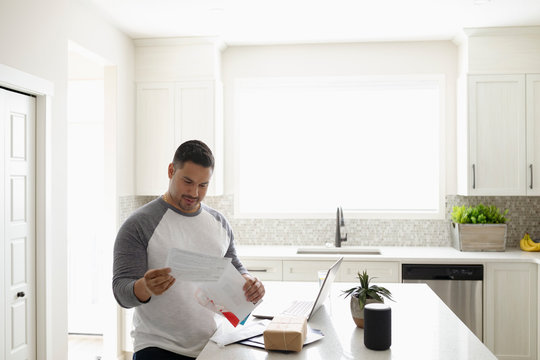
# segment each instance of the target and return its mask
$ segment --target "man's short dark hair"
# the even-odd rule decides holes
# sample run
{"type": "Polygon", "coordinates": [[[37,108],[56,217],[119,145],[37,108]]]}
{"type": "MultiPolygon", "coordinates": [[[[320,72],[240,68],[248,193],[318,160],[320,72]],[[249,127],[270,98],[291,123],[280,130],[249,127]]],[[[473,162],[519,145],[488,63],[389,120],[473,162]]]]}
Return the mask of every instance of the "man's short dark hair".
{"type": "Polygon", "coordinates": [[[207,168],[210,167],[213,171],[214,167],[214,158],[212,152],[208,146],[201,141],[197,140],[190,140],[181,144],[177,149],[174,156],[173,161],[175,168],[182,168],[185,162],[190,161],[194,163],[207,168]]]}

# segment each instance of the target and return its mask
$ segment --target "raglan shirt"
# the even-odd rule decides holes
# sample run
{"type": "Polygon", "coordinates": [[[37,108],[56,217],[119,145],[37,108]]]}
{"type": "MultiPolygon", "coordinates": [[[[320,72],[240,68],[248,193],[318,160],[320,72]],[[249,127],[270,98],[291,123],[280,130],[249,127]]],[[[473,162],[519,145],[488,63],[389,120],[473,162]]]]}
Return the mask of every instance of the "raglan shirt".
{"type": "Polygon", "coordinates": [[[204,204],[194,213],[185,213],[172,206],[159,197],[134,212],[121,227],[117,236],[114,248],[113,283],[113,293],[118,303],[125,308],[134,308],[133,324],[134,352],[149,347],[156,347],[196,358],[217,328],[213,312],[199,304],[195,297],[196,286],[192,283],[177,279],[173,286],[161,295],[155,295],[146,303],[140,302],[134,293],[134,282],[145,274],[148,269],[156,269],[166,267],[167,252],[173,247],[214,256],[228,257],[232,258],[232,263],[241,274],[248,273],[237,257],[234,245],[234,238],[230,225],[222,214],[204,204]]]}

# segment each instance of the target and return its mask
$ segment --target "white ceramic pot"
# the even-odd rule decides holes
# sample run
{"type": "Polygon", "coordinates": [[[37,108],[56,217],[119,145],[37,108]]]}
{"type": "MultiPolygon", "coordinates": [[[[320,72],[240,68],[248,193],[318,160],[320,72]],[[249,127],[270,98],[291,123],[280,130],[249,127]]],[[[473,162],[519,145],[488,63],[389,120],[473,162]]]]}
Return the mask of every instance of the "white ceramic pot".
{"type": "MultiPolygon", "coordinates": [[[[355,323],[358,327],[363,328],[364,326],[364,309],[360,310],[360,305],[358,299],[358,297],[352,296],[351,297],[350,308],[352,317],[355,323]]],[[[381,301],[374,299],[366,299],[366,304],[381,302],[381,301]]]]}

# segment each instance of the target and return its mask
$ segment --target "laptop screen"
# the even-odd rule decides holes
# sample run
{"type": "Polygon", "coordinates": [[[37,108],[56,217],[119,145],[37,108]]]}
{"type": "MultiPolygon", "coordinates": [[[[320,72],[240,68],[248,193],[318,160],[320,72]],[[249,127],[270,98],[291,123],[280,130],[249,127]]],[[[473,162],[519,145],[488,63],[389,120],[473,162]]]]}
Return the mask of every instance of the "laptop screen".
{"type": "Polygon", "coordinates": [[[308,319],[321,307],[328,296],[331,289],[331,286],[334,281],[342,261],[344,257],[342,257],[334,263],[329,269],[322,285],[316,299],[313,307],[308,317],[308,319]]]}

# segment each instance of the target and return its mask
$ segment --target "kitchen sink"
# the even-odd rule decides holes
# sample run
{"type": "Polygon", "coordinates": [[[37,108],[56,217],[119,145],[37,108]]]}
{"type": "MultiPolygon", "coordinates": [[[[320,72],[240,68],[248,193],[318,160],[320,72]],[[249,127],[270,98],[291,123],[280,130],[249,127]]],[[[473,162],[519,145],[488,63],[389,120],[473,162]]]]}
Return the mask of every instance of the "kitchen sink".
{"type": "Polygon", "coordinates": [[[381,251],[376,248],[369,248],[355,247],[349,246],[351,247],[339,247],[341,248],[333,247],[302,247],[297,249],[297,254],[339,254],[362,255],[381,255],[381,251]]]}

